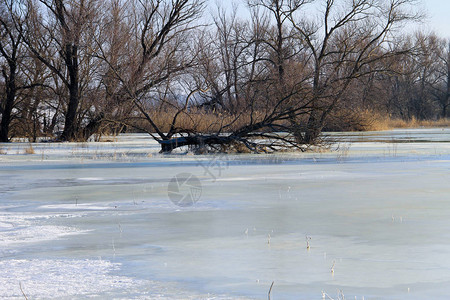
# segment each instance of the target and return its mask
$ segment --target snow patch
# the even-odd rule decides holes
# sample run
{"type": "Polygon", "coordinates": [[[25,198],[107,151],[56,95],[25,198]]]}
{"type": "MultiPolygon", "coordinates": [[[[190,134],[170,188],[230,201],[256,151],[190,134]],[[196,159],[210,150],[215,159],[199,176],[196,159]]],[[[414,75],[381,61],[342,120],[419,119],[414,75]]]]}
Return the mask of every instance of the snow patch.
{"type": "Polygon", "coordinates": [[[0,299],[24,299],[22,292],[30,299],[85,299],[89,298],[102,299],[158,299],[162,300],[177,299],[181,300],[208,299],[234,300],[246,298],[240,297],[230,297],[222,295],[204,294],[199,294],[179,288],[176,284],[149,280],[140,280],[135,278],[119,275],[122,264],[103,260],[79,260],[51,259],[43,260],[11,259],[0,261],[0,299]]]}
{"type": "Polygon", "coordinates": [[[130,290],[142,283],[138,280],[122,276],[113,275],[109,273],[120,269],[120,264],[110,262],[101,260],[24,260],[13,259],[9,260],[0,261],[0,299],[8,298],[12,297],[23,298],[20,285],[27,297],[34,299],[52,299],[60,297],[77,296],[91,296],[98,295],[113,290],[130,290]]]}
{"type": "Polygon", "coordinates": [[[116,208],[113,206],[100,206],[98,202],[97,204],[92,203],[86,204],[87,203],[82,203],[80,204],[63,204],[47,205],[43,205],[38,208],[42,209],[61,210],[108,210],[116,208]]]}
{"type": "Polygon", "coordinates": [[[73,227],[65,226],[43,225],[36,223],[40,220],[58,217],[72,217],[74,216],[65,214],[61,215],[35,215],[33,216],[4,214],[0,216],[0,248],[4,249],[7,246],[12,246],[27,243],[31,243],[52,240],[64,237],[70,235],[81,234],[87,232],[73,227]]]}
{"type": "Polygon", "coordinates": [[[77,178],[78,181],[100,181],[105,180],[105,178],[97,177],[84,177],[82,178],[77,178]]]}

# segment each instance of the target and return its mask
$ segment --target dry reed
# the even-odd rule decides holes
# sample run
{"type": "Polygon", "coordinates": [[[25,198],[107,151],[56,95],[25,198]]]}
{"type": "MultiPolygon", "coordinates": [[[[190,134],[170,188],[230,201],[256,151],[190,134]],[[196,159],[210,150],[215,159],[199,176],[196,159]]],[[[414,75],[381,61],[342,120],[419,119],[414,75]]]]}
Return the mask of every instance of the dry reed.
{"type": "Polygon", "coordinates": [[[24,149],[24,153],[27,154],[35,154],[35,151],[31,143],[30,143],[28,147],[24,149]]]}

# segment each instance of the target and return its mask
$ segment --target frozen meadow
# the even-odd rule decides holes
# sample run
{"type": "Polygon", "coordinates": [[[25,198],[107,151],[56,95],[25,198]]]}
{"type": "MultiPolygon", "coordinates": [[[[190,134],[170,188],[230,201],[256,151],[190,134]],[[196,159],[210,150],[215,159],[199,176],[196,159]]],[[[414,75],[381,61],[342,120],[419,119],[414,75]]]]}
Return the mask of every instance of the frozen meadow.
{"type": "Polygon", "coordinates": [[[0,144],[0,299],[7,299],[44,299],[266,299],[272,282],[271,299],[413,299],[448,299],[450,290],[450,128],[331,134],[339,142],[330,150],[304,153],[213,155],[196,156],[183,153],[160,155],[158,145],[146,135],[122,135],[112,142],[92,143],[34,143],[32,152],[25,143],[0,144]],[[186,176],[199,180],[200,185],[192,186],[182,180],[186,176]],[[180,190],[173,190],[174,183],[180,190]]]}

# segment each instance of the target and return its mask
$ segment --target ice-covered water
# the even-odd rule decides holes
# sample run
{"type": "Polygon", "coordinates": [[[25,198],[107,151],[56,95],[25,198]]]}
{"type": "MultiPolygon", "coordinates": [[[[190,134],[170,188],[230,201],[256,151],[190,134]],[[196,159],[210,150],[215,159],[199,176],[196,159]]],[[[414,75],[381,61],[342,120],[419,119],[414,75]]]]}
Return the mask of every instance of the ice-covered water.
{"type": "MultiPolygon", "coordinates": [[[[331,135],[340,141],[338,149],[312,153],[265,155],[213,155],[195,156],[181,153],[169,156],[158,155],[158,146],[144,135],[127,135],[108,143],[33,144],[34,154],[24,154],[28,144],[0,144],[0,212],[0,298],[24,299],[23,293],[30,299],[266,299],[270,284],[274,281],[271,299],[337,299],[340,293],[350,299],[449,299],[450,290],[450,129],[419,129],[368,133],[341,133],[331,135]],[[190,174],[200,179],[202,189],[194,206],[180,207],[169,201],[168,184],[178,174],[190,174]]],[[[179,189],[182,194],[190,191],[179,189]]]]}

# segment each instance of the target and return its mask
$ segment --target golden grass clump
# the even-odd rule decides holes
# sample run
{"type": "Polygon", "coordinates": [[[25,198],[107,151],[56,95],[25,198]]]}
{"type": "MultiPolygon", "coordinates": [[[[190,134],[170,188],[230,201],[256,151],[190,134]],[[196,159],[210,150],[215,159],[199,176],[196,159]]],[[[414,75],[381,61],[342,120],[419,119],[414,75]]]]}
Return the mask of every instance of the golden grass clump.
{"type": "MultiPolygon", "coordinates": [[[[435,120],[418,120],[414,118],[407,120],[392,118],[385,114],[369,109],[349,109],[338,109],[329,116],[323,131],[332,131],[336,132],[351,131],[379,131],[397,128],[438,127],[446,127],[450,126],[450,118],[435,120]]],[[[207,111],[200,109],[191,109],[187,112],[180,113],[177,118],[174,128],[179,128],[186,132],[215,133],[219,132],[223,133],[232,132],[246,125],[250,124],[251,118],[249,113],[234,114],[226,112],[221,112],[207,111]]],[[[158,111],[150,116],[158,128],[163,132],[169,132],[173,119],[178,111],[167,109],[158,111]]],[[[155,131],[146,119],[139,119],[133,123],[137,128],[144,129],[149,132],[155,131]]],[[[258,112],[253,112],[253,124],[264,119],[264,111],[258,112]]],[[[296,121],[300,124],[307,124],[307,115],[303,115],[301,119],[296,121]]],[[[303,130],[301,126],[299,130],[303,130]]]]}
{"type": "MultiPolygon", "coordinates": [[[[207,133],[212,133],[217,132],[222,128],[221,132],[230,132],[250,123],[250,115],[246,113],[244,114],[236,115],[229,113],[212,112],[201,109],[190,109],[189,113],[180,113],[177,118],[175,125],[176,128],[181,128],[187,131],[207,133]]],[[[163,132],[169,132],[174,117],[176,113],[176,111],[165,110],[167,111],[160,111],[151,116],[157,127],[163,132]]],[[[153,130],[146,120],[141,120],[134,123],[140,128],[144,128],[149,131],[153,130]]],[[[263,114],[255,112],[253,115],[253,123],[263,119],[263,114]]]]}
{"type": "Polygon", "coordinates": [[[35,151],[32,145],[30,143],[29,145],[26,149],[25,147],[24,153],[27,154],[35,154],[35,151]]]}
{"type": "Polygon", "coordinates": [[[385,130],[389,129],[386,118],[379,113],[369,110],[361,110],[357,109],[353,110],[349,109],[343,109],[335,112],[329,117],[328,122],[325,127],[325,131],[372,131],[385,130]]]}
{"type": "Polygon", "coordinates": [[[398,118],[392,118],[375,111],[369,110],[341,110],[334,113],[330,118],[329,122],[326,127],[327,130],[332,131],[379,131],[399,128],[438,127],[450,127],[450,118],[444,118],[436,120],[418,120],[414,117],[409,120],[406,120],[398,118]]]}
{"type": "Polygon", "coordinates": [[[397,119],[389,119],[388,122],[390,128],[407,128],[428,127],[450,127],[450,118],[443,118],[436,120],[418,120],[414,117],[409,120],[397,119]]]}

